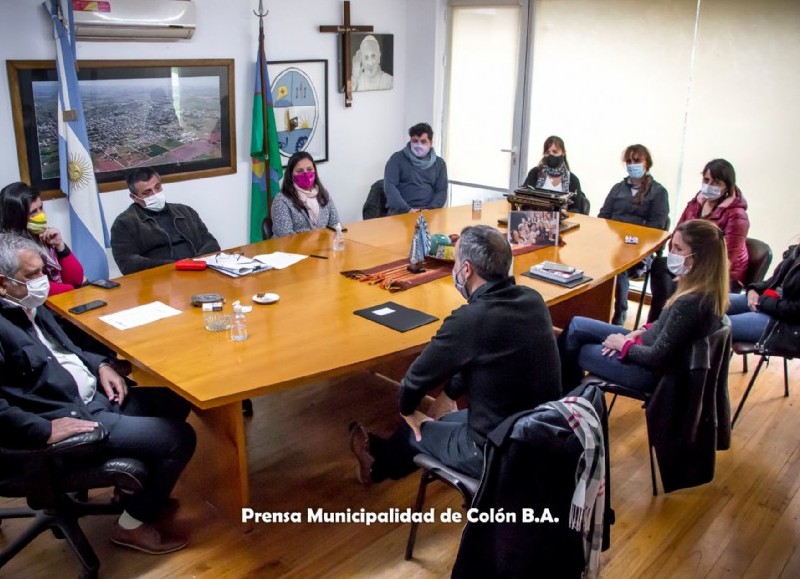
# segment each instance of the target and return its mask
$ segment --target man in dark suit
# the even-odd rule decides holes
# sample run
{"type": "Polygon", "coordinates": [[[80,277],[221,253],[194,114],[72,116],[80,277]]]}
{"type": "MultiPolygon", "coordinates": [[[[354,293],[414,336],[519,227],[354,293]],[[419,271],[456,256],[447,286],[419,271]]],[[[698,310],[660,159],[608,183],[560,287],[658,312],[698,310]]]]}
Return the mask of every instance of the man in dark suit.
{"type": "Polygon", "coordinates": [[[94,429],[101,423],[109,434],[104,444],[107,455],[139,459],[148,467],[148,476],[141,491],[123,499],[125,509],[109,536],[114,543],[152,554],[168,553],[183,548],[188,542],[185,537],[169,534],[157,526],[159,519],[177,506],[176,500],[169,498],[175,483],[194,452],[196,440],[194,430],[185,422],[190,405],[171,391],[161,388],[128,388],[127,384],[104,357],[80,349],[70,340],[44,306],[49,287],[38,245],[29,239],[13,234],[0,233],[0,436],[6,443],[25,448],[42,447],[94,429]]]}

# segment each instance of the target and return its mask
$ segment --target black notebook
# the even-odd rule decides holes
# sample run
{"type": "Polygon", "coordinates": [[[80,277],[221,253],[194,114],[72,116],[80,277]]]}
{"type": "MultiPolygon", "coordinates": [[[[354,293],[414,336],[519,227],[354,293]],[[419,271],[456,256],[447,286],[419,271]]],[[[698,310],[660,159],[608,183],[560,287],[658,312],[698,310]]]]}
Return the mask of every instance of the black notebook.
{"type": "Polygon", "coordinates": [[[411,309],[394,302],[387,302],[375,306],[355,311],[355,314],[400,332],[404,332],[427,324],[438,320],[438,318],[415,309],[411,309]]]}

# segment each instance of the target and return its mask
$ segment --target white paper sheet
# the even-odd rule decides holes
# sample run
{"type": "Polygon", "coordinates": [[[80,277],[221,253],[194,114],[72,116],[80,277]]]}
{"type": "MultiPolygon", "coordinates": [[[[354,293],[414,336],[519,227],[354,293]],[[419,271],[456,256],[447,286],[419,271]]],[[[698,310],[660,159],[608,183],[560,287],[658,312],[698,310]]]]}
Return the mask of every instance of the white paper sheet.
{"type": "Polygon", "coordinates": [[[99,319],[108,324],[121,330],[125,330],[152,322],[161,319],[177,315],[183,312],[158,301],[154,302],[100,317],[99,319]]]}
{"type": "Polygon", "coordinates": [[[274,253],[258,255],[253,258],[255,260],[275,269],[283,269],[295,264],[308,257],[307,255],[279,252],[274,252],[274,253]]]}

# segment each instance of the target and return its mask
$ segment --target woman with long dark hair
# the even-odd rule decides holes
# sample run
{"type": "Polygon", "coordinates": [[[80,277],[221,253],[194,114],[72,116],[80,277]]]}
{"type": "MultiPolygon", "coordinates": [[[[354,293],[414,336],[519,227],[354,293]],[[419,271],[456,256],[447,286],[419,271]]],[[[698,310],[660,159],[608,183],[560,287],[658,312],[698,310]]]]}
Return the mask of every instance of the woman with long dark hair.
{"type": "MultiPolygon", "coordinates": [[[[729,276],[729,287],[732,294],[742,291],[748,264],[748,256],[746,241],[749,230],[749,219],[747,213],[747,203],[736,183],[736,173],[731,163],[723,159],[714,159],[703,168],[701,190],[689,202],[679,220],[678,225],[692,219],[706,219],[717,225],[724,233],[730,269],[729,276]]],[[[668,269],[666,259],[662,257],[654,261],[651,273],[651,288],[652,298],[648,318],[648,322],[657,319],[666,301],[675,290],[675,274],[668,269]]]]}
{"type": "Polygon", "coordinates": [[[574,193],[567,210],[588,215],[590,205],[588,200],[581,189],[580,180],[570,169],[564,142],[560,137],[554,135],[547,138],[544,143],[542,157],[538,164],[530,170],[522,186],[565,193],[574,193]]]}
{"type": "Polygon", "coordinates": [[[49,224],[43,209],[43,203],[39,193],[36,189],[22,182],[16,182],[8,185],[0,191],[0,230],[26,236],[41,245],[45,272],[50,282],[49,295],[54,295],[75,289],[85,282],[84,272],[81,264],[64,242],[60,231],[49,224]]]}
{"type": "Polygon", "coordinates": [[[330,226],[333,227],[340,223],[338,213],[331,197],[319,179],[315,163],[311,155],[306,152],[297,152],[291,156],[286,167],[281,187],[281,192],[273,199],[271,212],[273,235],[277,237],[330,226]]]}

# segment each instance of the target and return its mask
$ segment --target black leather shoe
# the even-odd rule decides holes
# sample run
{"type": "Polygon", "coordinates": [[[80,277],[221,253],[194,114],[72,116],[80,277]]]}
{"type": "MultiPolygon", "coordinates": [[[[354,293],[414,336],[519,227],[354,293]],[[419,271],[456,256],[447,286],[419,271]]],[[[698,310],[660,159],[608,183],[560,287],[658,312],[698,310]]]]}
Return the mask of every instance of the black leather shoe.
{"type": "Polygon", "coordinates": [[[373,481],[371,470],[375,458],[370,454],[370,448],[369,436],[364,426],[357,422],[350,423],[350,448],[355,457],[357,462],[356,469],[356,474],[360,483],[366,487],[371,485],[373,481]]]}

